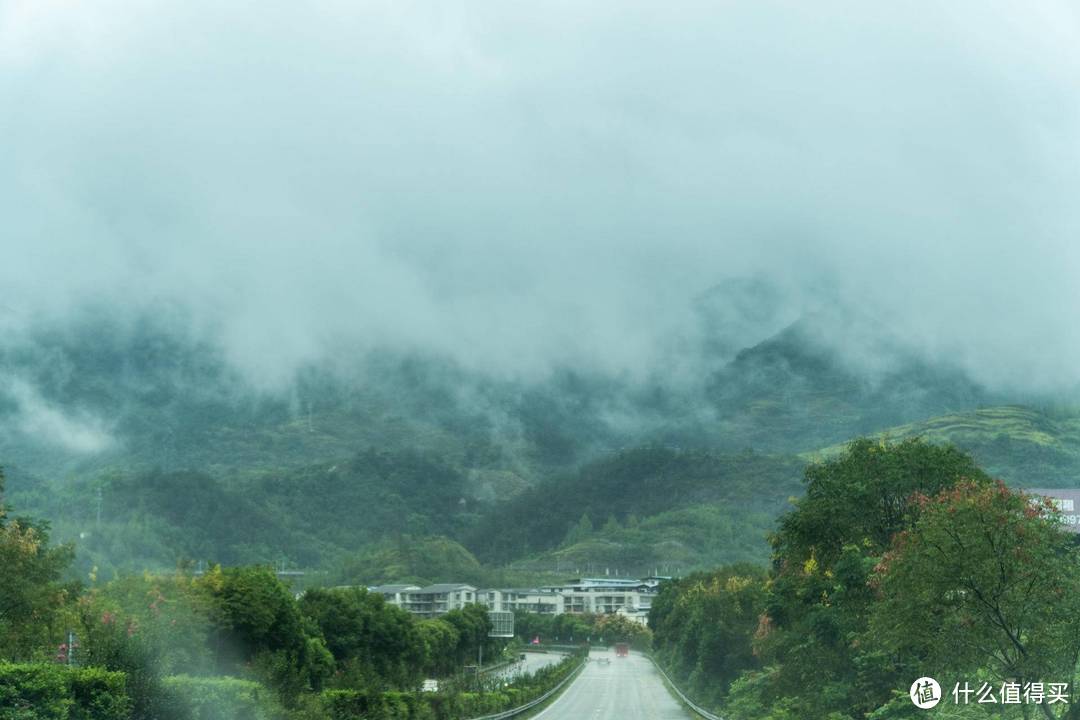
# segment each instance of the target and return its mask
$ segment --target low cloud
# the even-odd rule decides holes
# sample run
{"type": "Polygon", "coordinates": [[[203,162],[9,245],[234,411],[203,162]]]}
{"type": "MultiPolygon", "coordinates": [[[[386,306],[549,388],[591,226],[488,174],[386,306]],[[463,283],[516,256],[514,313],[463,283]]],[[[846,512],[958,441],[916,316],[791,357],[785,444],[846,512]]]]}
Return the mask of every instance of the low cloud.
{"type": "Polygon", "coordinates": [[[21,433],[23,441],[46,447],[55,447],[77,455],[86,455],[98,453],[114,447],[114,441],[101,420],[85,413],[73,413],[68,409],[63,409],[45,400],[31,384],[21,380],[10,379],[0,387],[0,398],[14,404],[12,418],[3,424],[3,429],[7,432],[21,433]]]}
{"type": "MultiPolygon", "coordinates": [[[[426,2],[156,3],[153,8],[120,0],[83,5],[15,0],[0,5],[0,319],[10,328],[75,318],[89,306],[118,317],[169,309],[258,383],[279,386],[300,366],[372,347],[437,352],[485,372],[530,378],[567,363],[638,377],[677,365],[683,349],[704,342],[695,302],[715,284],[738,277],[766,277],[784,304],[765,322],[835,305],[858,309],[882,343],[834,323],[821,336],[856,358],[893,343],[963,366],[984,382],[1027,389],[1073,387],[1080,379],[1080,335],[1071,327],[1080,301],[1080,21],[1071,2],[755,3],[659,5],[645,2],[446,5],[426,2]]],[[[78,445],[92,447],[105,436],[41,407],[27,417],[78,445]]],[[[740,338],[760,334],[736,322],[740,338]]]]}

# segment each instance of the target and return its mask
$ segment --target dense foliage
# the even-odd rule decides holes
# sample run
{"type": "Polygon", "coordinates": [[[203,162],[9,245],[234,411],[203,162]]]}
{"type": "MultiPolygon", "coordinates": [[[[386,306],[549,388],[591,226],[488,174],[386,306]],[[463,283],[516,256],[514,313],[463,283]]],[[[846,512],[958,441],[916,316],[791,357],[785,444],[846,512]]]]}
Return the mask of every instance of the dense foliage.
{"type": "MultiPolygon", "coordinates": [[[[622,451],[605,459],[589,464],[576,473],[559,476],[542,485],[523,492],[486,515],[473,534],[471,544],[483,560],[505,560],[552,548],[565,541],[570,546],[588,539],[595,527],[611,516],[618,525],[605,533],[614,541],[631,539],[617,530],[637,524],[634,519],[711,502],[731,508],[744,517],[756,511],[770,518],[778,513],[797,486],[797,476],[803,464],[795,460],[749,452],[727,455],[650,446],[622,451]],[[591,527],[574,534],[584,515],[591,527]],[[484,542],[491,537],[501,538],[499,543],[484,542]]],[[[645,555],[637,559],[646,565],[656,558],[645,555]]],[[[725,516],[730,522],[737,516],[734,512],[725,516]]],[[[647,542],[634,547],[648,547],[647,542]]]]}
{"type": "MultiPolygon", "coordinates": [[[[693,696],[722,709],[730,720],[831,720],[905,717],[917,711],[906,694],[912,680],[932,674],[947,688],[961,681],[1073,682],[1080,651],[1080,635],[1076,628],[1080,549],[1058,524],[1053,508],[991,481],[964,452],[911,439],[894,445],[858,439],[836,458],[806,469],[807,493],[781,521],[773,538],[774,562],[768,573],[749,567],[727,567],[713,573],[694,575],[665,586],[649,614],[658,657],[693,696]]],[[[1018,716],[1035,706],[997,709],[1018,716]]],[[[1051,719],[1062,711],[1042,705],[1037,708],[1051,719]]],[[[984,708],[953,707],[963,717],[984,708]]]]}
{"type": "Polygon", "coordinates": [[[751,565],[735,565],[704,573],[697,573],[664,585],[652,606],[649,619],[657,658],[678,677],[685,679],[685,690],[702,702],[718,705],[725,696],[729,685],[745,670],[759,667],[752,645],[764,604],[766,590],[764,569],[751,565]]]}
{"type": "MultiPolygon", "coordinates": [[[[299,599],[269,568],[257,566],[211,567],[206,572],[128,575],[101,584],[91,572],[88,587],[58,583],[71,557],[70,547],[49,547],[46,524],[28,519],[8,520],[7,507],[0,507],[0,550],[9,562],[0,568],[0,596],[4,601],[5,632],[0,638],[0,717],[4,720],[216,720],[230,717],[260,720],[322,720],[343,715],[340,692],[359,693],[395,707],[394,692],[411,699],[422,677],[455,675],[482,654],[497,660],[502,642],[489,637],[491,626],[486,609],[475,604],[423,622],[361,588],[311,589],[299,599]],[[17,665],[4,660],[31,660],[17,665]]],[[[504,695],[467,697],[451,683],[449,695],[413,708],[408,700],[398,717],[458,718],[457,710],[507,707],[553,678],[549,674],[526,680],[504,695]]]]}
{"type": "Polygon", "coordinates": [[[10,518],[7,506],[3,503],[4,475],[0,469],[0,653],[0,657],[23,658],[33,657],[37,649],[58,633],[56,624],[58,610],[70,596],[72,589],[61,584],[62,574],[73,556],[71,546],[53,547],[49,545],[49,527],[47,523],[27,518],[10,518]]]}
{"type": "Polygon", "coordinates": [[[16,664],[0,662],[0,720],[129,720],[133,706],[126,688],[126,677],[123,673],[106,671],[96,667],[75,668],[57,664],[36,663],[16,664]]]}

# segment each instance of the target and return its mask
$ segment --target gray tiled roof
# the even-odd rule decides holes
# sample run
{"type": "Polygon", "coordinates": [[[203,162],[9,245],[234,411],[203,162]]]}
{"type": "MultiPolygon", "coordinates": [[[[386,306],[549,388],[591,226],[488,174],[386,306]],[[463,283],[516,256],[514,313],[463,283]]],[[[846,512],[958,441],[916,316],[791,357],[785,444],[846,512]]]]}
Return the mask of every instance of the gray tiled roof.
{"type": "Polygon", "coordinates": [[[451,583],[445,583],[441,584],[435,584],[413,591],[417,594],[437,594],[451,592],[459,590],[464,590],[473,591],[477,589],[469,584],[451,583]]]}

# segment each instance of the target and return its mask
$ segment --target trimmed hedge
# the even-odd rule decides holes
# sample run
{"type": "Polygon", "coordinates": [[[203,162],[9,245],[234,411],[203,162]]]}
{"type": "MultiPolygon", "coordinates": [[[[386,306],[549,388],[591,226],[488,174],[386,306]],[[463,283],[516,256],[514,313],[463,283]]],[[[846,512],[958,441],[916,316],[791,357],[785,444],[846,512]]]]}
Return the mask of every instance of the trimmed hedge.
{"type": "Polygon", "coordinates": [[[280,720],[286,716],[273,692],[260,683],[232,677],[197,677],[179,675],[165,678],[163,684],[177,707],[173,709],[177,716],[198,720],[280,720]]]}
{"type": "Polygon", "coordinates": [[[127,693],[125,674],[94,667],[76,668],[50,663],[0,663],[0,720],[129,720],[133,704],[127,693]]]}
{"type": "Polygon", "coordinates": [[[435,720],[436,716],[426,699],[414,693],[392,692],[368,692],[363,690],[343,689],[324,691],[321,696],[324,709],[331,720],[435,720]]]}
{"type": "Polygon", "coordinates": [[[508,687],[492,692],[481,693],[465,692],[415,693],[366,691],[359,689],[344,689],[326,690],[321,693],[322,706],[330,720],[463,720],[501,712],[524,704],[551,689],[580,665],[583,657],[579,652],[555,666],[542,669],[524,681],[527,687],[508,687]]]}

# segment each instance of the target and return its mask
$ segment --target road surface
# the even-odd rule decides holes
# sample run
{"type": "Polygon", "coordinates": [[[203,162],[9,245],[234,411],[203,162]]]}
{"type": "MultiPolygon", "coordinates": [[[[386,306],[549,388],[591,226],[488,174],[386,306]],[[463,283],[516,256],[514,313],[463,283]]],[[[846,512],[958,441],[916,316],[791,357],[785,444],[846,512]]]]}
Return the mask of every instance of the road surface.
{"type": "Polygon", "coordinates": [[[520,674],[531,674],[544,667],[559,663],[566,657],[566,653],[548,652],[526,652],[525,660],[519,663],[515,663],[494,672],[495,676],[511,681],[520,674]]]}
{"type": "Polygon", "coordinates": [[[532,720],[687,720],[691,717],[672,696],[664,685],[661,677],[647,658],[632,652],[628,657],[616,658],[613,652],[594,650],[580,676],[546,709],[534,716],[532,720]],[[607,664],[600,662],[603,657],[611,661],[607,664]]]}

